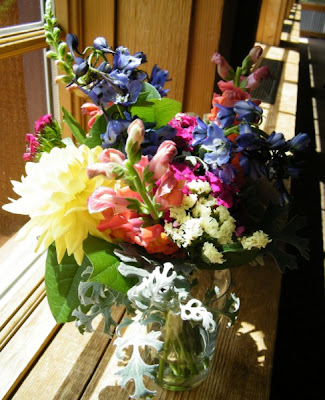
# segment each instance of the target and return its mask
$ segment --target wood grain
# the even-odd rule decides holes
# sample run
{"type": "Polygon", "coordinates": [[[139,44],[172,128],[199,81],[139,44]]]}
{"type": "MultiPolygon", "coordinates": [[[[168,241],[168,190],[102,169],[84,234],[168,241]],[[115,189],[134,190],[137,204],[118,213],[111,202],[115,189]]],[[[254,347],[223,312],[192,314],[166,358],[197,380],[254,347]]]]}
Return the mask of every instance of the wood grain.
{"type": "Polygon", "coordinates": [[[286,1],[280,0],[263,0],[261,7],[259,21],[256,36],[256,41],[268,45],[279,46],[282,29],[285,16],[286,8],[286,1]]]}
{"type": "Polygon", "coordinates": [[[142,68],[150,74],[153,66],[156,64],[163,69],[167,69],[172,80],[166,84],[166,88],[170,89],[168,96],[183,103],[184,88],[187,77],[186,65],[187,67],[188,50],[190,45],[189,40],[192,6],[192,1],[188,0],[144,0],[140,1],[134,0],[119,0],[117,4],[117,19],[116,46],[122,45],[128,47],[131,53],[142,51],[147,55],[148,61],[142,68]]]}
{"type": "MultiPolygon", "coordinates": [[[[102,332],[103,328],[103,320],[98,318],[94,324],[95,332],[92,334],[86,333],[82,336],[73,323],[64,325],[53,341],[44,353],[14,396],[15,400],[24,400],[29,399],[46,400],[50,399],[71,400],[79,399],[85,389],[105,351],[110,343],[109,337],[102,332]],[[46,382],[46,390],[44,390],[44,382],[46,382]]],[[[118,322],[124,312],[124,308],[119,308],[113,314],[113,316],[118,322]]]]}
{"type": "Polygon", "coordinates": [[[0,398],[5,399],[9,398],[16,387],[27,373],[34,362],[53,337],[59,328],[56,324],[51,313],[46,299],[44,299],[6,346],[2,350],[0,354],[0,374],[1,378],[0,393],[0,398]]]}
{"type": "Polygon", "coordinates": [[[202,117],[205,114],[210,112],[216,69],[216,65],[211,62],[211,58],[214,53],[218,51],[220,38],[221,24],[223,10],[224,0],[214,0],[202,1],[195,1],[195,6],[192,15],[187,63],[186,77],[184,89],[183,104],[183,111],[189,112],[193,112],[202,117]]]}

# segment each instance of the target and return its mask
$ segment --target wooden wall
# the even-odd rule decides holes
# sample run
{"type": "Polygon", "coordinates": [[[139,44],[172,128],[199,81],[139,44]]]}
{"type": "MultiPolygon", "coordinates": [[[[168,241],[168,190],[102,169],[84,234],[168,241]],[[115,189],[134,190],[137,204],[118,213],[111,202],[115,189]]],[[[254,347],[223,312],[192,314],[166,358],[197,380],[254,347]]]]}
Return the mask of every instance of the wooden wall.
{"type": "MultiPolygon", "coordinates": [[[[148,61],[143,67],[149,74],[154,64],[158,64],[162,68],[168,70],[172,79],[165,87],[170,89],[168,96],[183,103],[183,111],[191,111],[201,115],[210,111],[215,75],[215,66],[210,60],[214,52],[218,51],[224,0],[90,0],[74,0],[67,2],[63,0],[56,0],[56,14],[64,31],[77,34],[83,46],[91,45],[94,38],[98,36],[104,36],[112,47],[122,45],[129,48],[131,53],[142,51],[147,55],[148,61]]],[[[61,104],[77,113],[80,106],[80,101],[67,93],[61,87],[61,104]]]]}
{"type": "Polygon", "coordinates": [[[293,3],[292,0],[262,0],[259,22],[256,37],[256,41],[265,44],[273,46],[279,46],[280,42],[284,19],[285,19],[287,14],[293,3]]]}

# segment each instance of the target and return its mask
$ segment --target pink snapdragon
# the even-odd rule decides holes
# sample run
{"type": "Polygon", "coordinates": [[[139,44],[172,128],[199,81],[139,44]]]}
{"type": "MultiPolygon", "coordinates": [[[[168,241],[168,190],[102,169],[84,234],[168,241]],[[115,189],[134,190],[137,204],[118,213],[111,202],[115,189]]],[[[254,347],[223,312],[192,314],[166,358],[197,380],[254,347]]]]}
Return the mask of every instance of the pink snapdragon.
{"type": "Polygon", "coordinates": [[[114,149],[107,149],[103,150],[99,156],[99,163],[96,163],[87,167],[87,174],[90,179],[94,177],[99,175],[103,175],[110,179],[115,179],[116,175],[113,173],[113,169],[118,165],[122,166],[124,161],[125,161],[125,157],[123,153],[118,150],[114,149]]]}
{"type": "Polygon", "coordinates": [[[88,122],[88,126],[90,130],[91,129],[96,120],[97,117],[103,114],[103,112],[101,108],[92,103],[84,103],[81,107],[81,112],[83,115],[87,115],[91,116],[91,117],[88,122]]]}
{"type": "Polygon", "coordinates": [[[88,210],[90,214],[94,213],[101,212],[109,208],[113,209],[115,213],[120,213],[129,211],[127,207],[129,204],[128,200],[123,196],[117,194],[117,192],[112,189],[108,187],[98,187],[89,197],[87,203],[88,210]]]}
{"type": "Polygon", "coordinates": [[[139,151],[141,145],[144,139],[145,130],[144,127],[142,120],[138,119],[136,119],[129,125],[127,131],[128,135],[125,147],[126,152],[130,160],[132,158],[133,154],[139,151]]]}
{"type": "Polygon", "coordinates": [[[233,69],[224,58],[220,53],[216,53],[212,56],[211,61],[214,62],[217,66],[217,71],[219,75],[222,79],[229,80],[234,76],[234,71],[233,69]]]}
{"type": "Polygon", "coordinates": [[[262,80],[270,77],[271,73],[268,67],[264,66],[259,68],[254,72],[247,77],[247,79],[246,88],[250,90],[251,91],[257,88],[260,84],[262,80]]]}
{"type": "Polygon", "coordinates": [[[177,150],[175,142],[169,140],[165,140],[159,147],[156,153],[149,163],[149,170],[154,173],[154,179],[158,180],[164,175],[169,167],[172,160],[177,154],[177,150]]]}

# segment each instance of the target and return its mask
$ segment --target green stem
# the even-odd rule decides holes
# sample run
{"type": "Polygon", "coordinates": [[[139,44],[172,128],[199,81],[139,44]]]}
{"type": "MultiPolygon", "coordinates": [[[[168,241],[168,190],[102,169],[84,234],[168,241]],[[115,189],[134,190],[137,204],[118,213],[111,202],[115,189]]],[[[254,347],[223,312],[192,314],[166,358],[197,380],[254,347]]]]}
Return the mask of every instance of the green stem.
{"type": "Polygon", "coordinates": [[[234,81],[234,86],[239,87],[240,85],[240,78],[242,74],[242,69],[241,67],[237,67],[236,72],[236,73],[234,81]]]}
{"type": "Polygon", "coordinates": [[[145,184],[141,179],[138,173],[134,167],[129,161],[125,165],[131,179],[133,179],[133,183],[136,189],[136,190],[142,199],[155,223],[158,223],[160,219],[159,213],[152,198],[148,195],[145,185],[145,184]]]}

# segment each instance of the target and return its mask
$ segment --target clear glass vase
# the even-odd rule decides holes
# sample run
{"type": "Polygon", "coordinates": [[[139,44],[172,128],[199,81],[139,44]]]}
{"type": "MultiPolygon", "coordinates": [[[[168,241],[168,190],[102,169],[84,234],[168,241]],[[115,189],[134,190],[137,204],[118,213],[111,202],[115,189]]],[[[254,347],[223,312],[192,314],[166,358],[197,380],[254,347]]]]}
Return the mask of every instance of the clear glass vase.
{"type": "Polygon", "coordinates": [[[212,271],[202,270],[197,272],[194,278],[197,283],[192,289],[191,294],[194,298],[198,299],[203,302],[206,290],[210,288],[210,294],[214,292],[214,295],[209,297],[208,304],[204,304],[213,313],[216,324],[216,329],[211,332],[207,332],[203,327],[201,323],[193,323],[193,321],[183,320],[180,315],[170,310],[166,312],[165,317],[166,322],[163,328],[156,328],[163,332],[159,339],[164,341],[164,347],[159,353],[154,354],[148,349],[147,359],[152,363],[159,364],[156,377],[156,383],[166,389],[174,391],[180,391],[192,389],[200,384],[207,378],[210,371],[220,327],[221,315],[217,311],[221,310],[225,305],[229,292],[231,281],[231,274],[229,270],[212,271]],[[218,295],[213,291],[216,285],[219,290],[218,295]]]}

